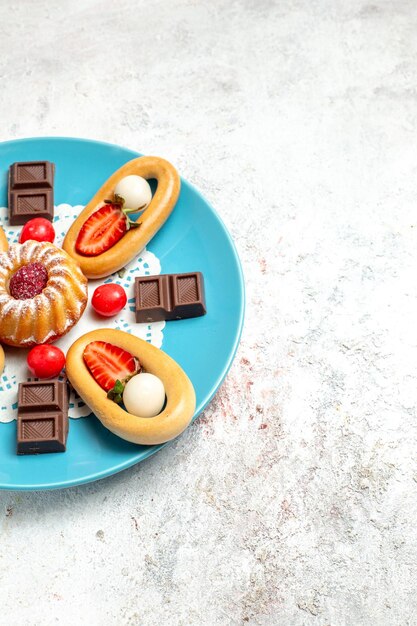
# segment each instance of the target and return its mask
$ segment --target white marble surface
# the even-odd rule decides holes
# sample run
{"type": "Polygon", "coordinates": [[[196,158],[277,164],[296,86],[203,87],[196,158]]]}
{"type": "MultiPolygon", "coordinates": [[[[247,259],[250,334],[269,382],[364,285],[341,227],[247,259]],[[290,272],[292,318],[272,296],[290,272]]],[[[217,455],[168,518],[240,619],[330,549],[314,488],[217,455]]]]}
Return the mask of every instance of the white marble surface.
{"type": "Polygon", "coordinates": [[[105,140],[169,158],[213,202],[235,238],[247,278],[247,318],[240,351],[224,386],[201,418],[174,444],[142,465],[96,484],[54,493],[0,493],[0,623],[9,626],[87,624],[94,626],[225,625],[294,626],[403,626],[417,623],[416,572],[417,470],[416,466],[417,344],[417,5],[415,0],[139,0],[24,1],[0,4],[1,139],[38,135],[73,135],[105,140]]]}

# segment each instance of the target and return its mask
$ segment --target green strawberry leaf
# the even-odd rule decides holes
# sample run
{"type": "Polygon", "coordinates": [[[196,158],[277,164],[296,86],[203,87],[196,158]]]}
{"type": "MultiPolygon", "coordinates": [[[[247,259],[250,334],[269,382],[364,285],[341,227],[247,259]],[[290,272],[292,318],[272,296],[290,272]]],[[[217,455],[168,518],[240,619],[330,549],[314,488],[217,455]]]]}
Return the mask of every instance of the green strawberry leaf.
{"type": "Polygon", "coordinates": [[[120,380],[116,380],[114,387],[110,390],[109,390],[107,394],[107,398],[119,404],[122,402],[122,396],[124,389],[124,385],[120,380]]]}

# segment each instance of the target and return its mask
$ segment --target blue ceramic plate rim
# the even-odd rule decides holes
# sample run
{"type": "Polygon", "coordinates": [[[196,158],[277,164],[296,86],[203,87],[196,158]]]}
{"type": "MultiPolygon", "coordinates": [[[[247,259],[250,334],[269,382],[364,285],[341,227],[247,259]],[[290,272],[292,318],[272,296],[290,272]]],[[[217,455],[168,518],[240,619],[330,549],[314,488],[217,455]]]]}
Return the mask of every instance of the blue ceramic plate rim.
{"type": "MultiPolygon", "coordinates": [[[[226,237],[236,264],[238,283],[237,287],[240,294],[239,317],[237,321],[237,329],[232,347],[228,356],[218,377],[204,401],[197,407],[192,422],[196,419],[211,401],[221,386],[231,367],[239,345],[243,327],[245,311],[245,286],[243,272],[239,256],[233,240],[228,230],[220,216],[211,204],[193,184],[181,177],[182,184],[189,187],[208,208],[213,214],[220,228],[226,237]]],[[[0,483],[0,490],[27,491],[40,491],[67,488],[89,483],[109,477],[144,461],[172,442],[172,441],[148,448],[144,454],[143,450],[136,456],[134,455],[124,462],[110,466],[105,470],[88,474],[79,478],[56,482],[50,482],[35,484],[6,484],[0,483]]],[[[107,142],[86,138],[59,136],[36,136],[0,142],[0,146],[14,145],[36,140],[40,142],[56,141],[91,143],[105,148],[122,149],[131,153],[133,158],[142,154],[130,148],[107,142]]]]}

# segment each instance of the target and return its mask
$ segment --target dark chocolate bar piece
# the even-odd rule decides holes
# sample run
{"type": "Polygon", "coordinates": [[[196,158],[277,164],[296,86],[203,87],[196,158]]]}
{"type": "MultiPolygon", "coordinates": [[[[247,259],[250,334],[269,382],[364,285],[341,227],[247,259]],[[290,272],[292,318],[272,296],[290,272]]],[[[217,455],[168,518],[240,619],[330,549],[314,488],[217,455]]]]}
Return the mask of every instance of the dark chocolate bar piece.
{"type": "Polygon", "coordinates": [[[30,381],[18,384],[18,409],[23,412],[36,410],[43,411],[66,411],[68,402],[68,392],[66,383],[57,379],[30,381]]]}
{"type": "Polygon", "coordinates": [[[17,442],[17,454],[36,454],[52,452],[65,452],[68,430],[68,389],[66,381],[60,381],[56,379],[40,381],[30,381],[19,384],[18,395],[17,442]]]}
{"type": "Polygon", "coordinates": [[[9,170],[9,188],[8,192],[9,220],[10,225],[21,225],[35,217],[43,217],[52,221],[54,216],[54,194],[53,189],[55,164],[45,161],[37,161],[35,162],[19,162],[12,164],[9,170]]]}
{"type": "Polygon", "coordinates": [[[135,277],[135,314],[137,323],[146,323],[158,321],[168,321],[203,316],[206,312],[203,276],[200,272],[179,274],[168,274],[139,277],[135,277]]]}
{"type": "Polygon", "coordinates": [[[10,167],[10,174],[9,183],[13,190],[22,189],[47,188],[53,189],[54,175],[54,164],[48,161],[35,161],[33,162],[19,162],[13,163],[10,167]]]}
{"type": "Polygon", "coordinates": [[[31,219],[38,217],[42,217],[52,221],[54,216],[53,193],[51,189],[37,189],[32,191],[28,190],[9,191],[9,221],[10,225],[22,225],[31,219]]]}

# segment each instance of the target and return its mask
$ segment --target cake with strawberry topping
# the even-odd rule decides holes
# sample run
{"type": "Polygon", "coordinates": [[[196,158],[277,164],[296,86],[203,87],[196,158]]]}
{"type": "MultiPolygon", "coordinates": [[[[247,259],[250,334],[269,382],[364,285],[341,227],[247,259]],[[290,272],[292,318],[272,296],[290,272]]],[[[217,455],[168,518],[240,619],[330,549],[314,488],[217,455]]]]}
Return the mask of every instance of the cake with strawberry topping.
{"type": "Polygon", "coordinates": [[[0,342],[17,347],[29,347],[36,344],[51,343],[69,331],[79,321],[87,302],[87,280],[76,263],[68,254],[51,243],[29,240],[22,244],[12,244],[8,251],[0,254],[0,342]]]}

